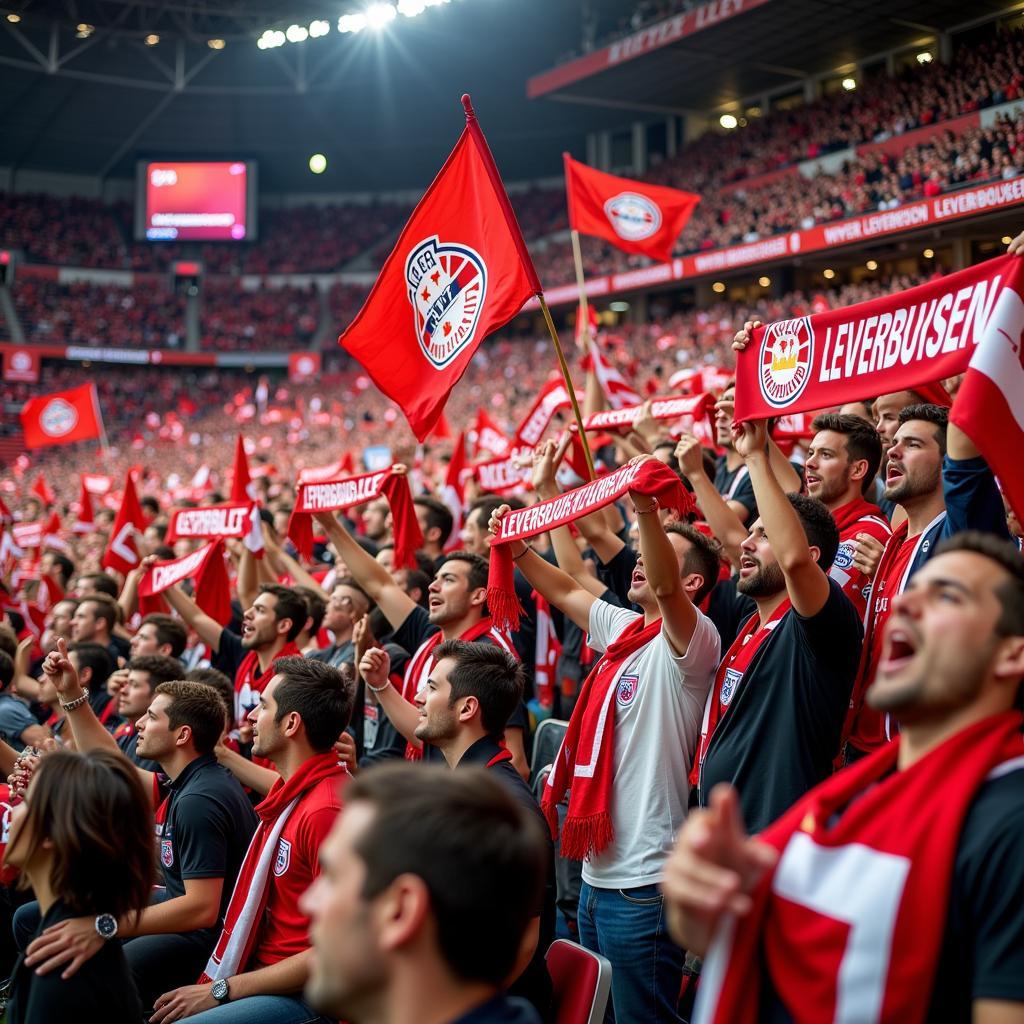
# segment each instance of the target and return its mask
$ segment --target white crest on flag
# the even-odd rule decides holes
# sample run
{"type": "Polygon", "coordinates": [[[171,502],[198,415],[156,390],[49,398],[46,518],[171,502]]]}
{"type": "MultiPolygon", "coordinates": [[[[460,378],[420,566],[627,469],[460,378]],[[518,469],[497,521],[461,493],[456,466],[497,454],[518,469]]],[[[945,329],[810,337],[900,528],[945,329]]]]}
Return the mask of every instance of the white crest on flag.
{"type": "Polygon", "coordinates": [[[416,334],[424,354],[435,368],[442,369],[452,362],[474,339],[486,295],[487,275],[486,265],[478,253],[463,244],[441,243],[436,235],[422,241],[411,250],[406,260],[405,271],[408,298],[413,308],[416,334]]]}
{"type": "Polygon", "coordinates": [[[78,422],[78,413],[74,406],[62,398],[55,398],[44,407],[39,420],[41,428],[49,437],[60,437],[66,435],[74,429],[78,422]]]}
{"type": "Polygon", "coordinates": [[[615,232],[624,239],[630,241],[638,241],[646,239],[657,233],[662,223],[662,215],[659,207],[645,196],[631,192],[623,192],[606,201],[604,211],[615,232]]]}

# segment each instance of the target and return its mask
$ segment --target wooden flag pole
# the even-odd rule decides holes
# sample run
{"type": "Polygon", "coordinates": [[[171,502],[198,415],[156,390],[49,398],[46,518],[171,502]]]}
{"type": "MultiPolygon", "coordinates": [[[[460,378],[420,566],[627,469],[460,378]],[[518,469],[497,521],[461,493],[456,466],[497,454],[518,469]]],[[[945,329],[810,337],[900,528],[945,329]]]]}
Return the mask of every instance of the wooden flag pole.
{"type": "Polygon", "coordinates": [[[569,397],[577,426],[579,431],[590,480],[596,480],[596,473],[593,458],[586,435],[583,421],[574,386],[571,380],[570,373],[547,302],[542,292],[538,292],[537,296],[556,354],[569,397]]]}
{"type": "Polygon", "coordinates": [[[577,325],[577,333],[584,342],[583,349],[589,354],[593,339],[591,335],[588,299],[585,289],[585,283],[579,232],[573,228],[571,232],[571,238],[579,300],[578,315],[582,321],[582,325],[577,325]]]}

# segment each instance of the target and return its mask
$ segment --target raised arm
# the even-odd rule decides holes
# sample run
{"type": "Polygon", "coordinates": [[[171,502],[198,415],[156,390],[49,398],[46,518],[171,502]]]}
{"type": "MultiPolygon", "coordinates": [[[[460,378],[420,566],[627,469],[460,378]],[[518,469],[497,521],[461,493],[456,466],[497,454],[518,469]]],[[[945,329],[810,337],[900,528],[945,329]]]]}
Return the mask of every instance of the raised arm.
{"type": "Polygon", "coordinates": [[[356,582],[378,606],[393,628],[397,629],[414,609],[415,603],[394,581],[390,573],[371,556],[347,531],[330,512],[316,514],[317,521],[322,525],[339,556],[356,582]]]}
{"type": "Polygon", "coordinates": [[[679,656],[685,655],[697,624],[698,614],[684,588],[676,552],[660,520],[657,503],[647,496],[629,492],[637,513],[640,551],[647,582],[657,601],[663,622],[664,631],[672,647],[679,656]]]}
{"type": "Polygon", "coordinates": [[[168,604],[176,611],[183,620],[213,652],[218,652],[223,627],[199,608],[193,599],[189,597],[179,585],[173,585],[162,593],[168,604]]]}
{"type": "Polygon", "coordinates": [[[264,526],[264,537],[267,559],[277,572],[290,574],[295,586],[304,586],[320,596],[325,601],[329,600],[329,595],[315,578],[293,557],[282,547],[274,529],[264,526]]]}
{"type": "Polygon", "coordinates": [[[747,465],[763,529],[785,578],[788,595],[796,612],[805,617],[812,617],[823,608],[829,596],[830,588],[827,574],[818,566],[816,549],[811,548],[800,519],[773,473],[767,450],[767,426],[765,421],[748,421],[742,424],[733,424],[733,444],[747,465]]]}
{"type": "Polygon", "coordinates": [[[422,749],[422,742],[413,735],[419,723],[419,713],[415,705],[406,700],[390,681],[390,658],[387,652],[380,648],[373,648],[366,651],[360,660],[358,666],[359,672],[368,688],[396,730],[411,744],[418,749],[422,749]]]}
{"type": "MultiPolygon", "coordinates": [[[[551,604],[558,608],[583,630],[588,630],[590,611],[597,598],[563,570],[547,562],[522,541],[510,541],[509,545],[512,558],[529,583],[551,604]]],[[[503,505],[492,514],[489,525],[490,531],[494,536],[498,535],[501,520],[510,510],[510,505],[503,505]]]]}
{"type": "Polygon", "coordinates": [[[130,621],[137,608],[138,600],[138,590],[139,584],[149,564],[145,559],[140,565],[129,571],[125,577],[125,581],[118,598],[118,603],[126,622],[130,621]]]}

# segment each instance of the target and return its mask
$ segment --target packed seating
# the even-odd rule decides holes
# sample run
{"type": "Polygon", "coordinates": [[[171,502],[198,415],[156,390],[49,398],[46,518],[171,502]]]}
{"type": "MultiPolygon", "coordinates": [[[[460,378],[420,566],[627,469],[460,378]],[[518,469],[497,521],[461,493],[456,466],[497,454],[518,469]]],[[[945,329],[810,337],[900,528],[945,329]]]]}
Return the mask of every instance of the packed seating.
{"type": "Polygon", "coordinates": [[[308,348],[320,321],[319,296],[315,284],[304,287],[291,286],[246,288],[239,282],[224,278],[209,278],[203,288],[199,343],[204,350],[217,351],[301,349],[308,348]]]}

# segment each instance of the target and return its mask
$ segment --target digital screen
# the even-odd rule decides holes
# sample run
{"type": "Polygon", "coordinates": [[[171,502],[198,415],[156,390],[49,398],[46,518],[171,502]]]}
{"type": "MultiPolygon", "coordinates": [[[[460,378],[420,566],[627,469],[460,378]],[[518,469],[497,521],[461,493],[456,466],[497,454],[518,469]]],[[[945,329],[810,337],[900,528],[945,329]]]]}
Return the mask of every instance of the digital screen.
{"type": "Polygon", "coordinates": [[[242,161],[195,162],[189,161],[150,161],[139,161],[137,178],[136,237],[142,241],[252,241],[256,236],[256,167],[252,162],[242,161]]]}

